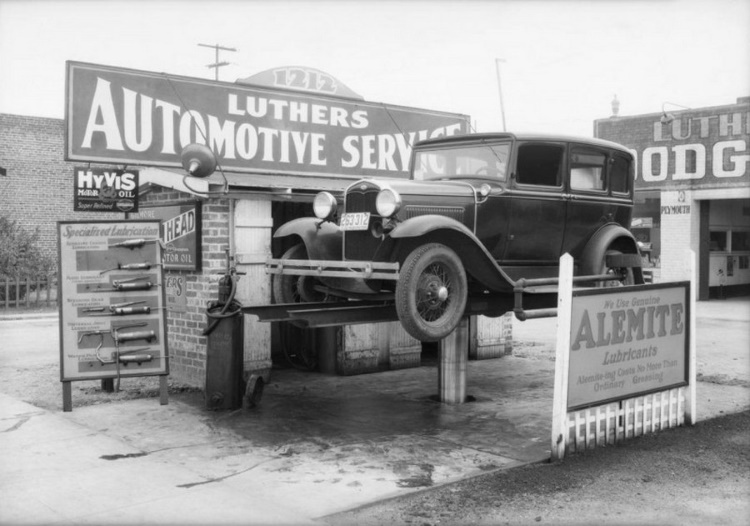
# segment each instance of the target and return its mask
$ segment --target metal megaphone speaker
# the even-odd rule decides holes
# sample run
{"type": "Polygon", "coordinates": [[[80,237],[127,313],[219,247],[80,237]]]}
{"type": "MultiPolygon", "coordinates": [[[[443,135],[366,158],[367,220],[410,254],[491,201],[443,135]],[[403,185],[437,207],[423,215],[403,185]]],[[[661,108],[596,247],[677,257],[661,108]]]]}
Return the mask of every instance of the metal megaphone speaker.
{"type": "Polygon", "coordinates": [[[188,145],[182,150],[181,157],[182,166],[187,172],[191,176],[202,178],[209,176],[214,172],[217,166],[217,160],[212,150],[205,145],[194,143],[188,145]]]}

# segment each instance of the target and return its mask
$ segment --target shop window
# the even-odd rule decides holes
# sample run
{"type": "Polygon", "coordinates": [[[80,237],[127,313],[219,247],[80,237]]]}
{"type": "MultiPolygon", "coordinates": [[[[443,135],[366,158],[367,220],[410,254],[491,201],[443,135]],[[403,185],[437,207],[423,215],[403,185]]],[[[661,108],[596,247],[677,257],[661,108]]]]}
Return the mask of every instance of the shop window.
{"type": "Polygon", "coordinates": [[[571,168],[570,181],[571,189],[587,191],[600,191],[605,189],[605,166],[606,156],[602,153],[590,150],[578,149],[573,149],[571,157],[571,168]]]}
{"type": "Polygon", "coordinates": [[[709,235],[710,247],[710,252],[721,252],[727,250],[727,231],[710,231],[709,235]]]}
{"type": "Polygon", "coordinates": [[[746,251],[750,251],[750,232],[746,231],[733,231],[731,235],[731,248],[732,252],[746,251]]]}
{"type": "Polygon", "coordinates": [[[519,146],[516,173],[517,180],[519,184],[550,186],[560,186],[560,176],[564,149],[557,145],[535,144],[528,144],[519,146]]]}

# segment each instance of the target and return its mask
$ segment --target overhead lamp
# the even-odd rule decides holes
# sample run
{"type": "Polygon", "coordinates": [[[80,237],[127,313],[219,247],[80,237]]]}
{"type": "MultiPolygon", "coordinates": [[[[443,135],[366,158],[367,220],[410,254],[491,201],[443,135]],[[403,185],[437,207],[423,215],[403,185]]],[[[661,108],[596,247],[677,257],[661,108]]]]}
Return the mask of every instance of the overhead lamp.
{"type": "Polygon", "coordinates": [[[672,123],[675,119],[675,115],[671,113],[666,113],[665,105],[670,104],[670,105],[685,109],[692,109],[692,108],[669,102],[663,102],[662,107],[662,115],[659,121],[663,124],[668,124],[672,123]]]}

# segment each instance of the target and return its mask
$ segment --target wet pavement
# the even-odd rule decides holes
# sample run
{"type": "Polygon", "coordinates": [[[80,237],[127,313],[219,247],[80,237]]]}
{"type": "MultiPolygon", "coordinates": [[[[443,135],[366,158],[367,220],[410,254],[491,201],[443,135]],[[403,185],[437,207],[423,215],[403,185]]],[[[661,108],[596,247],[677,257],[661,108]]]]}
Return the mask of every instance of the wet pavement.
{"type": "MultiPolygon", "coordinates": [[[[274,369],[259,407],[228,412],[207,411],[199,393],[173,396],[165,407],[152,397],[76,408],[70,413],[46,411],[0,394],[0,463],[2,467],[0,523],[104,524],[108,523],[257,524],[287,524],[324,523],[327,515],[499,469],[548,460],[554,365],[554,320],[514,322],[514,356],[468,363],[467,373],[469,402],[453,406],[437,402],[438,372],[435,359],[418,368],[346,377],[284,369],[274,369]]],[[[750,408],[750,383],[745,379],[750,345],[750,301],[699,303],[698,372],[707,380],[698,383],[698,420],[750,408]]],[[[49,329],[56,339],[56,324],[49,329]]]]}

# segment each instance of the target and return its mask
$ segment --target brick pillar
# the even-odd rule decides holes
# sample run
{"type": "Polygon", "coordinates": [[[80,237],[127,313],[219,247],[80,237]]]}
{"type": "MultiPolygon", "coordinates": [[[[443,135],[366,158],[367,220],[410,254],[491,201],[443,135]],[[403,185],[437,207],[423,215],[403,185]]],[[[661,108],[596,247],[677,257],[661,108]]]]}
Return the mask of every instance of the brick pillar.
{"type": "Polygon", "coordinates": [[[700,247],[700,202],[693,199],[693,193],[689,190],[670,190],[661,192],[661,281],[681,281],[690,279],[690,262],[687,252],[692,249],[698,256],[700,247]]]}

